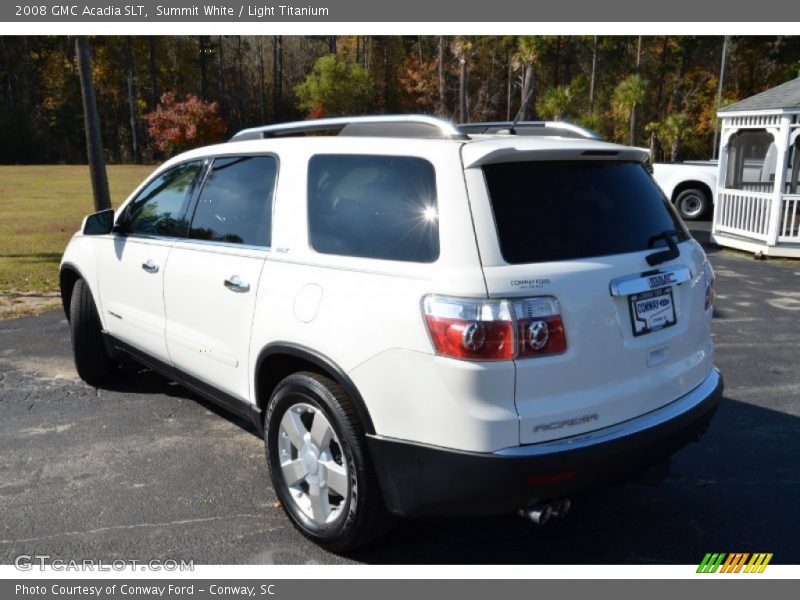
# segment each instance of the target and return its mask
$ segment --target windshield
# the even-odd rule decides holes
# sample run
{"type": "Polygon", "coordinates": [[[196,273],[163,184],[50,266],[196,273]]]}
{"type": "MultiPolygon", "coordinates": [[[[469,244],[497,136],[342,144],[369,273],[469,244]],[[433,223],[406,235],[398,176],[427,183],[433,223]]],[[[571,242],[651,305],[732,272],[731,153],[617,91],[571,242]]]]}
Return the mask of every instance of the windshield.
{"type": "Polygon", "coordinates": [[[640,163],[616,161],[583,161],[566,162],[536,161],[493,164],[483,166],[503,257],[510,264],[559,261],[635,252],[666,246],[663,232],[676,230],[675,240],[679,242],[688,239],[688,233],[661,191],[640,163]]]}

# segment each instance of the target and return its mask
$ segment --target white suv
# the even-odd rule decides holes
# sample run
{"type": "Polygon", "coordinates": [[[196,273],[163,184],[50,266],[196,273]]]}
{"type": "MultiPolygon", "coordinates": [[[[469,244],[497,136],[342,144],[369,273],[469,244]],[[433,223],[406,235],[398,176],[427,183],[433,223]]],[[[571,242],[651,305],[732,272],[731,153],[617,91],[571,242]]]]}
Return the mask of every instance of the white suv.
{"type": "Polygon", "coordinates": [[[186,152],[158,168],[119,209],[90,215],[68,245],[61,266],[61,296],[70,321],[77,372],[92,385],[112,375],[116,359],[127,355],[252,420],[264,437],[273,487],[291,521],[307,536],[335,552],[353,548],[378,536],[394,516],[499,514],[519,510],[537,523],[566,512],[570,495],[641,475],[705,432],[722,394],[722,379],[714,365],[710,333],[714,280],[710,265],[644,167],[645,151],[588,139],[494,135],[471,139],[445,122],[427,117],[390,116],[312,121],[244,130],[227,143],[186,152]]]}

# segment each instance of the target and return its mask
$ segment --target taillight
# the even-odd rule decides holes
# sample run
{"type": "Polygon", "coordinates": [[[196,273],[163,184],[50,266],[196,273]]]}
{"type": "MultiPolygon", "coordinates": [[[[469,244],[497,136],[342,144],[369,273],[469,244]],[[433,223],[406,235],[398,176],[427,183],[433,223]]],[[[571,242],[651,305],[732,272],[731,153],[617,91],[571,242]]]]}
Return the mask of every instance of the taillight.
{"type": "Polygon", "coordinates": [[[423,301],[423,312],[437,354],[456,358],[478,360],[500,360],[513,359],[515,354],[515,345],[513,323],[508,303],[504,301],[456,298],[437,296],[426,296],[423,301]]]}
{"type": "Polygon", "coordinates": [[[513,301],[513,307],[519,333],[519,356],[524,357],[560,353],[566,351],[566,337],[558,301],[552,297],[536,297],[513,301]]]}
{"type": "Polygon", "coordinates": [[[550,297],[539,297],[509,300],[471,299],[430,295],[423,298],[423,312],[430,335],[437,354],[454,358],[473,360],[508,360],[561,353],[566,350],[566,337],[557,299],[550,297]]]}

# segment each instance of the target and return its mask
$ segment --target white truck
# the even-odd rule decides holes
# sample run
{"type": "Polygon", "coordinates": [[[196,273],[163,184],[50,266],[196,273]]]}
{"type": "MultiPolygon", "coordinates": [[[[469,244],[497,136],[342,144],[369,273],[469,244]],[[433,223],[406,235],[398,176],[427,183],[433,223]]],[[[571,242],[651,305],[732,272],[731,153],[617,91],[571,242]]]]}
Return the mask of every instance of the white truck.
{"type": "Polygon", "coordinates": [[[682,219],[686,221],[695,221],[710,217],[715,198],[717,185],[718,169],[716,161],[689,161],[682,163],[653,163],[653,175],[656,182],[676,208],[682,219]]]}
{"type": "MultiPolygon", "coordinates": [[[[687,161],[683,163],[653,163],[652,173],[656,182],[673,204],[684,221],[695,221],[710,217],[715,198],[717,185],[717,161],[687,161]]],[[[459,124],[458,129],[467,134],[474,135],[513,134],[525,136],[553,136],[602,140],[601,136],[595,132],[567,122],[559,121],[523,121],[515,123],[508,121],[459,124]]],[[[641,149],[650,152],[645,147],[641,149]]]]}

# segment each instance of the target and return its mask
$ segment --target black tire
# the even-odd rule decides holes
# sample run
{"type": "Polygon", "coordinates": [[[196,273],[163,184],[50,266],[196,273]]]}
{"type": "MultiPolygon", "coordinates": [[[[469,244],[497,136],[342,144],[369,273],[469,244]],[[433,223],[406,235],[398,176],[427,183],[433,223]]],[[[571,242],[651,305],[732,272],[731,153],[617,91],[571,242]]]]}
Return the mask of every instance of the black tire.
{"type": "Polygon", "coordinates": [[[72,347],[76,369],[80,378],[89,384],[95,386],[108,378],[113,368],[114,363],[107,351],[102,338],[100,322],[90,289],[83,279],[78,279],[74,285],[70,303],[70,320],[72,347]]]}
{"type": "Polygon", "coordinates": [[[368,544],[387,532],[393,520],[385,508],[374,468],[367,448],[365,434],[351,402],[338,384],[326,377],[310,372],[299,372],[289,376],[279,383],[272,395],[266,412],[264,434],[267,459],[271,481],[276,494],[293,525],[304,535],[319,545],[333,552],[345,552],[368,544]],[[340,451],[339,460],[347,462],[349,493],[334,521],[320,525],[306,515],[292,496],[281,469],[278,441],[281,421],[289,409],[299,405],[308,405],[322,412],[335,433],[340,451]]]}
{"type": "Polygon", "coordinates": [[[677,196],[675,200],[675,206],[683,221],[697,221],[705,218],[709,211],[711,203],[707,193],[703,190],[698,188],[688,188],[681,191],[677,196]]]}

